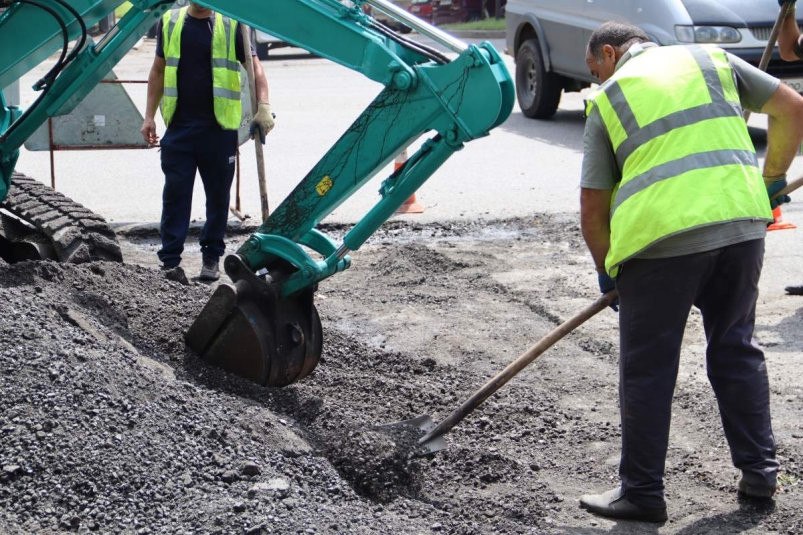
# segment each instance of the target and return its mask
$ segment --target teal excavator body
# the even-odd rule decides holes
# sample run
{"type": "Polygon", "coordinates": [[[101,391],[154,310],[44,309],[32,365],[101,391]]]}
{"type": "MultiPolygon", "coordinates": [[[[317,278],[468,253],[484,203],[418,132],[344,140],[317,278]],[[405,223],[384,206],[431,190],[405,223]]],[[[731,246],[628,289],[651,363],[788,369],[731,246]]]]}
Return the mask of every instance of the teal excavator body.
{"type": "MultiPolygon", "coordinates": [[[[306,376],[316,366],[322,350],[322,329],[313,302],[318,283],[350,265],[349,252],[357,250],[449,157],[467,142],[486,135],[509,117],[515,97],[513,82],[499,54],[489,43],[470,47],[383,0],[356,0],[347,4],[332,0],[218,0],[197,3],[347,67],[385,86],[383,90],[252,236],[223,263],[231,282],[220,285],[186,334],[187,344],[207,361],[262,384],[282,386],[306,376]],[[383,181],[378,202],[337,244],[315,227],[402,151],[422,136],[429,136],[407,162],[383,181]],[[393,32],[362,12],[367,3],[450,49],[449,56],[393,32]]],[[[173,3],[153,0],[131,1],[132,7],[96,44],[86,38],[86,29],[123,3],[117,0],[0,0],[0,88],[6,86],[61,49],[60,59],[36,85],[41,95],[26,111],[8,105],[0,92],[0,202],[9,193],[20,146],[49,118],[69,113],[173,3]]]]}

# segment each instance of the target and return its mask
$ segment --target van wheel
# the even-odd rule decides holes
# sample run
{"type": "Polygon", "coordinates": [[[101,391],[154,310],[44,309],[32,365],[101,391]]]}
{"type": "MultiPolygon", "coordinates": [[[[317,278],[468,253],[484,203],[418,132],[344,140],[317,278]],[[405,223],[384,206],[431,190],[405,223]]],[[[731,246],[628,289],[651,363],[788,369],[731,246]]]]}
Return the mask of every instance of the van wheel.
{"type": "Polygon", "coordinates": [[[562,81],[560,76],[552,72],[547,72],[545,66],[538,41],[534,39],[529,39],[522,44],[516,55],[516,90],[518,102],[524,115],[529,118],[546,119],[555,115],[560,101],[562,88],[562,81]]]}
{"type": "Polygon", "coordinates": [[[269,59],[269,47],[268,43],[257,43],[256,50],[257,56],[260,60],[264,61],[269,59]]]}

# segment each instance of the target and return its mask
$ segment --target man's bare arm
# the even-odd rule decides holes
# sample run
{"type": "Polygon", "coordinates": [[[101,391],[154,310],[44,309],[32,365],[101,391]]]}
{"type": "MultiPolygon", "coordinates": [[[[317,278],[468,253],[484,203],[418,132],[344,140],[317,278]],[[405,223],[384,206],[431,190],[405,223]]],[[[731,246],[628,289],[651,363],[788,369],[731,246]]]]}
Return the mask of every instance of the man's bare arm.
{"type": "Polygon", "coordinates": [[[610,231],[609,216],[612,191],[608,190],[581,188],[581,231],[598,271],[605,266],[605,261],[610,245],[610,231]]]}
{"type": "Polygon", "coordinates": [[[159,138],[156,132],[155,115],[163,96],[164,88],[164,78],[166,62],[164,58],[156,56],[149,74],[148,81],[146,107],[146,111],[143,124],[141,131],[143,137],[149,144],[154,145],[158,144],[159,138]]]}
{"type": "Polygon", "coordinates": [[[270,102],[269,95],[269,88],[265,72],[262,65],[257,56],[253,56],[253,61],[255,84],[255,88],[258,102],[270,102]]]}
{"type": "Polygon", "coordinates": [[[800,60],[795,51],[797,47],[800,38],[800,34],[795,15],[795,10],[793,6],[788,15],[783,21],[778,36],[778,47],[782,59],[786,61],[796,61],[800,60]]]}
{"type": "Polygon", "coordinates": [[[781,84],[773,95],[765,104],[761,111],[769,116],[767,152],[763,173],[765,177],[776,177],[786,173],[794,158],[803,140],[803,98],[788,86],[781,84]]]}

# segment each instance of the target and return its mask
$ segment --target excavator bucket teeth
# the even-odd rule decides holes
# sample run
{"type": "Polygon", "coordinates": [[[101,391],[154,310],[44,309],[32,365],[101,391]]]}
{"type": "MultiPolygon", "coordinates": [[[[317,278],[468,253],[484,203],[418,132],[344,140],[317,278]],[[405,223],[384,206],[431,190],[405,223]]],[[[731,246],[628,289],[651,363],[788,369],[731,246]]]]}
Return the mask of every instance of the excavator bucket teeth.
{"type": "Polygon", "coordinates": [[[188,345],[208,363],[266,386],[285,386],[303,378],[313,371],[319,361],[322,350],[322,330],[319,316],[313,304],[313,289],[288,298],[280,299],[271,285],[252,275],[236,281],[234,285],[220,284],[185,336],[188,345]]]}

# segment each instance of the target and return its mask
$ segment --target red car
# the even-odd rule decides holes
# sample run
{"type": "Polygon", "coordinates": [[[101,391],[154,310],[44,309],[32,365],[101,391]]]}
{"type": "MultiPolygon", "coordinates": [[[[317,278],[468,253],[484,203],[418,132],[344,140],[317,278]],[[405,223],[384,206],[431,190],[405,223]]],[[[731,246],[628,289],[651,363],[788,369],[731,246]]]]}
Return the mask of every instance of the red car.
{"type": "MultiPolygon", "coordinates": [[[[412,0],[409,12],[427,22],[436,25],[477,20],[483,18],[483,4],[485,4],[485,10],[490,16],[494,16],[495,0],[412,0]]],[[[501,0],[499,5],[504,6],[507,0],[501,0]]]]}
{"type": "Polygon", "coordinates": [[[433,5],[433,0],[412,0],[409,10],[410,13],[427,22],[432,23],[433,5]]]}
{"type": "Polygon", "coordinates": [[[413,0],[409,8],[409,12],[429,23],[435,25],[445,24],[464,21],[465,15],[462,0],[413,0]]]}

